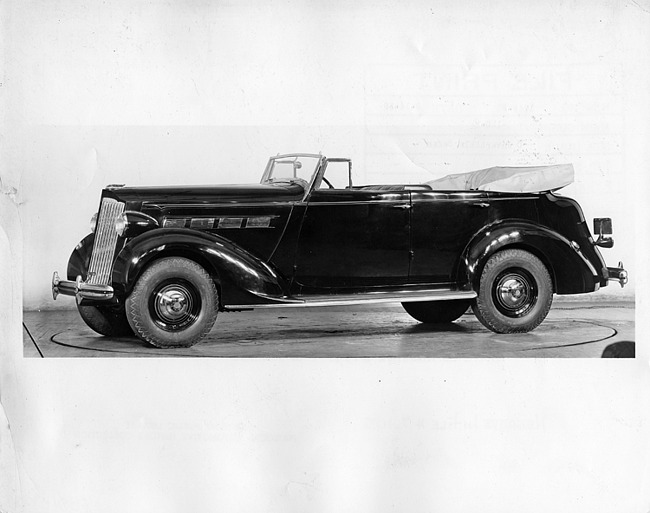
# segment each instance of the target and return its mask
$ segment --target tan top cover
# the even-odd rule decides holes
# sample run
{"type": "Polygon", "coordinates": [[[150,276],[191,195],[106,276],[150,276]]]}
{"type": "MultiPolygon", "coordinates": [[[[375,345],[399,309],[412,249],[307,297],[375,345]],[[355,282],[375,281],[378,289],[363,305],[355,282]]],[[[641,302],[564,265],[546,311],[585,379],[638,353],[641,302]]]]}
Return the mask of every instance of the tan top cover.
{"type": "Polygon", "coordinates": [[[473,190],[532,193],[557,190],[570,184],[574,181],[574,170],[572,164],[560,164],[558,165],[522,167],[494,167],[466,173],[452,174],[439,179],[426,182],[434,190],[440,191],[445,190],[473,190]]]}

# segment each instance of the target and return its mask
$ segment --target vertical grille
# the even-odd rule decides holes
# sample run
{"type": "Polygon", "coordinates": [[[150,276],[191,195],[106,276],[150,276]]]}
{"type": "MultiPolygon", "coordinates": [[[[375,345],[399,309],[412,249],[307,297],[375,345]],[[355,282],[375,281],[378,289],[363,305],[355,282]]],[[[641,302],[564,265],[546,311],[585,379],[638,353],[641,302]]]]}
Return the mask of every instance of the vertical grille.
{"type": "Polygon", "coordinates": [[[94,243],[87,280],[88,284],[96,284],[109,285],[111,282],[111,276],[113,260],[118,236],[115,227],[115,219],[124,212],[125,204],[110,198],[104,198],[102,202],[96,226],[94,243]]]}

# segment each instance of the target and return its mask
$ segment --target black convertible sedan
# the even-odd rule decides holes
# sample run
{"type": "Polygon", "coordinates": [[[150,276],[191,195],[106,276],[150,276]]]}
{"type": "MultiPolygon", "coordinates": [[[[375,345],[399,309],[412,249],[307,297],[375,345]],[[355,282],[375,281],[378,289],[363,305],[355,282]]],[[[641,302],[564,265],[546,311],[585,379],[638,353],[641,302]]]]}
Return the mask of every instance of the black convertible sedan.
{"type": "Polygon", "coordinates": [[[322,155],[297,153],[270,157],[259,185],[137,187],[107,186],[102,192],[98,215],[93,216],[91,233],[80,242],[69,259],[66,281],[54,273],[51,292],[75,297],[80,315],[92,330],[107,336],[136,336],[158,347],[193,346],[212,329],[219,312],[263,308],[340,305],[374,302],[401,302],[410,315],[422,323],[449,323],[459,318],[470,307],[484,326],[498,333],[528,332],[538,326],[549,312],[554,294],[592,293],[613,279],[623,285],[628,281],[623,265],[607,267],[597,247],[612,247],[611,218],[595,219],[593,239],[578,202],[554,192],[567,183],[567,172],[573,173],[572,166],[547,166],[536,168],[491,168],[421,184],[353,185],[352,161],[344,158],[328,158],[322,155]]]}

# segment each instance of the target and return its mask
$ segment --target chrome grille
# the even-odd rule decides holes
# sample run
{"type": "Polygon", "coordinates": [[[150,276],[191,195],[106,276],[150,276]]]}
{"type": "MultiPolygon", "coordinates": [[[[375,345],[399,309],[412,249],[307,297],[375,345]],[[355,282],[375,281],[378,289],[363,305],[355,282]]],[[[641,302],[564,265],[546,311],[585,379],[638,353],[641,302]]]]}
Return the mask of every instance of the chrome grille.
{"type": "Polygon", "coordinates": [[[112,264],[118,237],[115,227],[115,221],[123,212],[125,207],[124,203],[118,201],[110,198],[104,198],[102,202],[96,226],[94,243],[87,280],[88,284],[98,284],[107,285],[111,284],[112,264]]]}

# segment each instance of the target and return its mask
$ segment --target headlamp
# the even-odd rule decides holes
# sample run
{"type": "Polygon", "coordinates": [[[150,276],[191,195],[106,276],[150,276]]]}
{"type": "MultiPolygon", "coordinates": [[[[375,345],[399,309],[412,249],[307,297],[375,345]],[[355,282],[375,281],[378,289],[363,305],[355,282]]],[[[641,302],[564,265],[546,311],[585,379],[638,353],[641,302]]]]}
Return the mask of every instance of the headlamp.
{"type": "Polygon", "coordinates": [[[98,217],[98,213],[95,213],[91,218],[90,223],[90,227],[91,233],[94,233],[96,229],[97,221],[98,217]]]}
{"type": "Polygon", "coordinates": [[[126,216],[123,214],[119,216],[118,216],[115,221],[115,229],[118,235],[118,236],[122,236],[126,230],[128,223],[126,216]]]}

